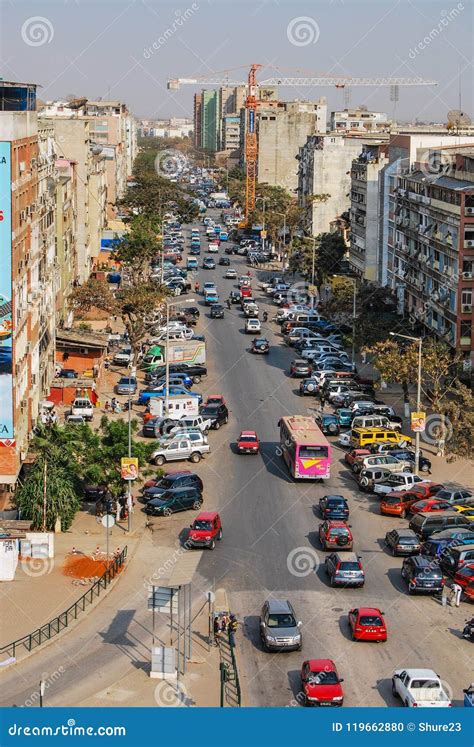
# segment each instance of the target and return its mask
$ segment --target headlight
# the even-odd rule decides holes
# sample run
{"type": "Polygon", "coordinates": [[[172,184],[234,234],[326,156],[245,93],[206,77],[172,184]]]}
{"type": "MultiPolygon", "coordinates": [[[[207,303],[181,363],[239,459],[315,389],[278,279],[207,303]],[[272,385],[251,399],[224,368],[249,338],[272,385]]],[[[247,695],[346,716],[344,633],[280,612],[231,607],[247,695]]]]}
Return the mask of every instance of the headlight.
{"type": "Polygon", "coordinates": [[[343,696],[336,696],[338,697],[334,697],[333,700],[335,702],[339,702],[343,700],[343,696]]]}
{"type": "Polygon", "coordinates": [[[276,638],[273,636],[271,636],[267,634],[266,639],[267,637],[267,641],[272,642],[276,642],[276,638]]]}

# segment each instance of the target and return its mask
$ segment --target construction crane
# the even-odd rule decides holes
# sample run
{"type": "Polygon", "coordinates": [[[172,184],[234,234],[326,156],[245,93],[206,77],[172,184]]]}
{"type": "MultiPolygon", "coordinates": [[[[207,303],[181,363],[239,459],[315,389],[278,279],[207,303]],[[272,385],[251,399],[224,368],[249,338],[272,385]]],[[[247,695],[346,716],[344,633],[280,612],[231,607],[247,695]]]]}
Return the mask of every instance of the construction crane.
{"type": "MultiPolygon", "coordinates": [[[[246,180],[245,220],[248,226],[249,218],[255,207],[258,153],[258,144],[256,126],[256,116],[258,107],[268,105],[268,100],[260,100],[258,94],[259,87],[281,86],[310,87],[316,87],[333,86],[339,89],[350,87],[387,86],[398,90],[398,86],[430,86],[437,85],[437,81],[420,78],[386,77],[356,78],[358,77],[325,75],[317,76],[285,77],[281,76],[271,77],[257,82],[257,71],[261,68],[268,66],[253,63],[250,67],[247,80],[245,148],[246,180]]],[[[178,78],[169,80],[167,86],[169,90],[179,90],[181,85],[245,86],[245,81],[229,78],[229,70],[214,73],[206,76],[191,78],[178,78]]]]}

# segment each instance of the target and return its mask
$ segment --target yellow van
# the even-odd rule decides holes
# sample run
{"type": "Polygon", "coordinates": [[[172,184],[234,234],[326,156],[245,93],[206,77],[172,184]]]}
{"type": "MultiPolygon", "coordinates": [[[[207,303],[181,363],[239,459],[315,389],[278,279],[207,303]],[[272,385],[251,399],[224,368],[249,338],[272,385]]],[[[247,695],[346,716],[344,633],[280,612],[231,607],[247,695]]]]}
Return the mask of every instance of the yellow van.
{"type": "Polygon", "coordinates": [[[350,441],[352,446],[356,448],[363,448],[384,443],[393,443],[402,447],[412,443],[412,438],[392,429],[380,428],[352,428],[350,441]]]}

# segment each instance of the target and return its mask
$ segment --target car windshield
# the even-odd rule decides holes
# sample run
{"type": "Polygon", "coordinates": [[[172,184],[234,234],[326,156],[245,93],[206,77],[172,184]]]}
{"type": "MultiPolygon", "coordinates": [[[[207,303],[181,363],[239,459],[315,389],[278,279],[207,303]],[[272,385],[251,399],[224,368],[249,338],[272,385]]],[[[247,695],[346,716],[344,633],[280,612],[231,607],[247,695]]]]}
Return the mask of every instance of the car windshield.
{"type": "Polygon", "coordinates": [[[241,435],[239,439],[242,442],[255,442],[256,438],[255,436],[251,435],[241,435]]]}
{"type": "Polygon", "coordinates": [[[359,620],[359,624],[363,626],[383,626],[383,622],[380,616],[372,616],[366,615],[368,616],[361,616],[359,620]]]}
{"type": "Polygon", "coordinates": [[[343,506],[345,505],[345,501],[343,498],[335,497],[329,497],[327,500],[327,505],[330,506],[343,506]]]}
{"type": "Polygon", "coordinates": [[[399,536],[398,541],[399,542],[403,544],[418,544],[418,540],[416,537],[408,536],[399,536]]]}
{"type": "Polygon", "coordinates": [[[269,614],[267,623],[269,628],[287,628],[296,626],[296,622],[292,614],[288,613],[282,613],[280,614],[269,614]]]}
{"type": "Polygon", "coordinates": [[[302,445],[299,449],[299,458],[328,458],[328,448],[325,446],[320,446],[316,445],[314,446],[310,446],[302,445]]]}
{"type": "Polygon", "coordinates": [[[336,672],[332,671],[326,672],[325,670],[320,672],[310,672],[308,675],[308,683],[316,685],[321,685],[338,684],[339,681],[336,672]]]}
{"type": "Polygon", "coordinates": [[[340,564],[340,570],[347,571],[359,571],[360,569],[358,562],[354,561],[341,561],[340,564]]]}
{"type": "Polygon", "coordinates": [[[440,569],[430,568],[425,568],[420,572],[419,576],[422,580],[423,578],[430,579],[435,579],[442,578],[442,573],[440,569]]]}
{"type": "Polygon", "coordinates": [[[201,409],[201,414],[205,417],[213,417],[217,415],[218,411],[218,406],[216,405],[208,405],[210,406],[206,406],[201,409]]]}
{"type": "Polygon", "coordinates": [[[164,478],[158,483],[157,487],[161,489],[167,489],[172,488],[175,483],[171,480],[166,478],[164,478]]]}
{"type": "Polygon", "coordinates": [[[193,525],[193,529],[197,530],[206,531],[211,531],[212,527],[212,522],[207,520],[195,520],[194,524],[193,525]]]}

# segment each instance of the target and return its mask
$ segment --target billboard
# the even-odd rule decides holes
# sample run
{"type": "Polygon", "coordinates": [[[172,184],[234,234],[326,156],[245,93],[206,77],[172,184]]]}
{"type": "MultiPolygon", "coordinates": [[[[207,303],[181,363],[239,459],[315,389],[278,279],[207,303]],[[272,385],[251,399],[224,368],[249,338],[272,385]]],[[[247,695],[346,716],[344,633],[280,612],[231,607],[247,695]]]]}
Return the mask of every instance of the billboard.
{"type": "Polygon", "coordinates": [[[121,457],[121,478],[125,480],[135,480],[138,476],[138,458],[128,457],[121,457]]]}
{"type": "Polygon", "coordinates": [[[13,421],[13,390],[12,367],[12,336],[13,332],[12,313],[12,268],[11,264],[12,250],[11,177],[11,142],[0,142],[0,298],[0,445],[10,445],[14,438],[13,421]]]}
{"type": "Polygon", "coordinates": [[[411,412],[411,430],[414,432],[424,432],[425,430],[426,416],[425,412],[419,411],[421,412],[411,412]]]}

